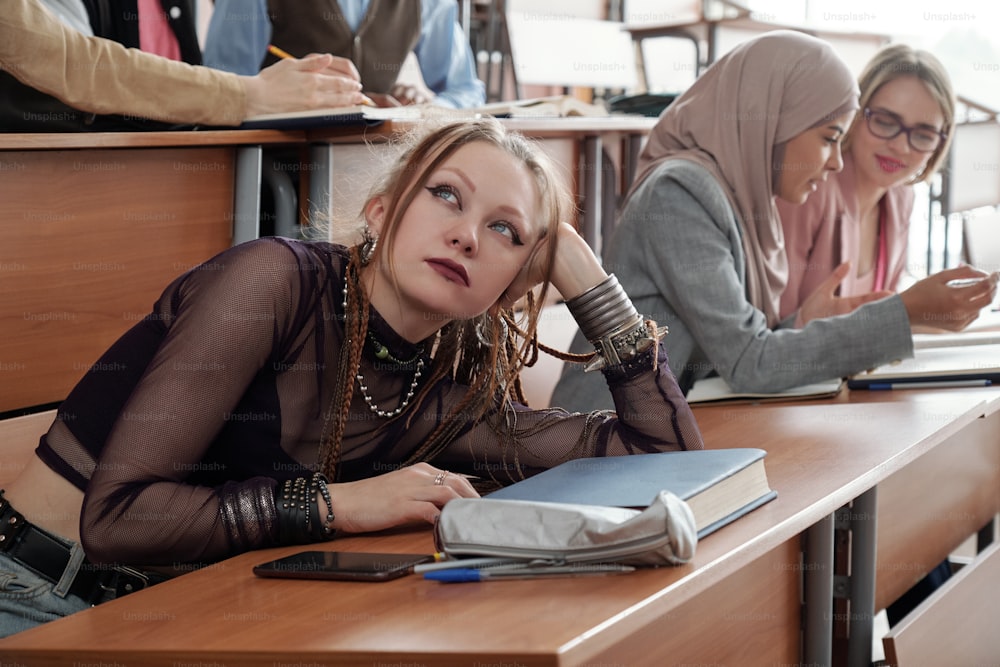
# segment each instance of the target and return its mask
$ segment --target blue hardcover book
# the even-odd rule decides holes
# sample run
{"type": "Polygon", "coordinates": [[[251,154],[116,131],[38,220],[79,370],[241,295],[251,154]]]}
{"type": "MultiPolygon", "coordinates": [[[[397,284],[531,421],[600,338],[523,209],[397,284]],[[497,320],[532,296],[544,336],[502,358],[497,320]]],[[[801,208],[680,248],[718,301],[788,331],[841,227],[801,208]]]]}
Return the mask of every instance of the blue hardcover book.
{"type": "Polygon", "coordinates": [[[694,515],[700,539],[776,497],[777,493],[770,488],[764,465],[765,450],[753,448],[728,449],[684,451],[609,457],[584,458],[572,460],[489,494],[490,498],[641,508],[646,507],[661,490],[668,490],[688,503],[694,515]]]}

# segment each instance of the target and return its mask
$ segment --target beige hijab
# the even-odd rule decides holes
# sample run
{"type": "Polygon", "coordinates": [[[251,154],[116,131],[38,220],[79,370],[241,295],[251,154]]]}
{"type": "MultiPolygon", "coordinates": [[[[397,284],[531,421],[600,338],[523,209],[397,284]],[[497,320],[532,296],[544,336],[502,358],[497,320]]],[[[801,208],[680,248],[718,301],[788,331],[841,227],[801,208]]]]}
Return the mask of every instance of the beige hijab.
{"type": "Polygon", "coordinates": [[[696,162],[714,174],[728,196],[740,222],[747,261],[747,289],[751,303],[764,312],[771,327],[778,321],[780,296],[787,279],[787,264],[780,221],[773,201],[776,154],[779,162],[783,144],[802,132],[858,107],[858,89],[854,76],[828,43],[795,31],[774,31],[744,42],[716,62],[662,113],[640,156],[636,186],[664,160],[681,158],[696,162]]]}

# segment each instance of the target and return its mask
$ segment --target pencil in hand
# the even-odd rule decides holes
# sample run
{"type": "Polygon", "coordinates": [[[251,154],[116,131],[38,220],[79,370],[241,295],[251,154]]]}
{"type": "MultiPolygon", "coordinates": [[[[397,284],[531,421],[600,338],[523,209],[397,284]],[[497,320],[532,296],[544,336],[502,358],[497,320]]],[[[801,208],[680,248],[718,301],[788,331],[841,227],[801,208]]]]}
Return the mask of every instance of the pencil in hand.
{"type": "Polygon", "coordinates": [[[268,52],[274,56],[281,59],[295,59],[294,57],[285,51],[276,46],[272,44],[268,46],[268,52]]]}
{"type": "MultiPolygon", "coordinates": [[[[268,52],[274,56],[281,59],[295,59],[295,57],[282,49],[272,44],[268,45],[268,52]]],[[[369,96],[362,94],[362,105],[373,107],[377,107],[377,105],[369,96]]]]}

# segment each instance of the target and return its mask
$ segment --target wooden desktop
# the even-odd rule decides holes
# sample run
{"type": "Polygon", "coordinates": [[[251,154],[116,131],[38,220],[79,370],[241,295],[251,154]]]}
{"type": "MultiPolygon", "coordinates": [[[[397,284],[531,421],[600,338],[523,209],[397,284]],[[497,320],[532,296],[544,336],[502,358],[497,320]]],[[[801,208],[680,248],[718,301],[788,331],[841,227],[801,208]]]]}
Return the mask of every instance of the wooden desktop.
{"type": "MultiPolygon", "coordinates": [[[[856,392],[839,400],[792,404],[715,406],[696,410],[708,447],[756,446],[766,448],[769,479],[779,497],[702,541],[691,564],[618,576],[440,585],[414,576],[379,584],[258,579],[250,572],[253,564],[305,548],[287,547],[244,554],[146,590],[0,641],[0,650],[8,659],[32,665],[54,665],[101,659],[125,665],[174,665],[192,661],[267,666],[282,662],[385,665],[402,661],[428,665],[517,664],[521,665],[743,663],[750,654],[756,664],[791,664],[828,649],[803,633],[801,597],[804,573],[831,572],[832,554],[803,553],[802,534],[848,503],[899,475],[906,475],[927,456],[982,438],[984,428],[997,429],[1000,391],[986,389],[921,391],[886,399],[856,392]]],[[[318,548],[363,551],[430,552],[433,548],[430,530],[417,529],[389,534],[343,538],[318,548]]],[[[969,488],[962,479],[940,479],[936,488],[952,487],[997,512],[995,491],[969,488]]],[[[905,554],[921,543],[938,543],[937,530],[949,522],[920,514],[925,532],[899,549],[905,554]]],[[[895,511],[892,493],[879,494],[879,513],[895,511]]],[[[995,462],[1000,441],[994,437],[982,449],[995,462]]]]}

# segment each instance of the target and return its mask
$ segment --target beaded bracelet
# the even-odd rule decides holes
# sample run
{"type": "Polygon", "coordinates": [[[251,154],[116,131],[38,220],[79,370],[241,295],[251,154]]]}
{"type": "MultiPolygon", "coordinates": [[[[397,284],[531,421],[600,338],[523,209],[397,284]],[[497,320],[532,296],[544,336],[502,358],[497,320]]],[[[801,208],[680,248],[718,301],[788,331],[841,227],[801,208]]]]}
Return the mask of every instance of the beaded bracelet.
{"type": "Polygon", "coordinates": [[[321,473],[318,472],[313,474],[313,486],[317,487],[323,499],[327,509],[327,514],[325,520],[319,524],[321,537],[318,539],[329,539],[335,532],[331,525],[335,518],[333,510],[332,501],[328,486],[328,479],[321,473]]]}

